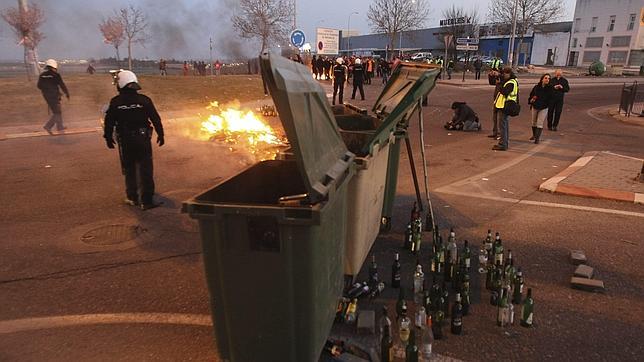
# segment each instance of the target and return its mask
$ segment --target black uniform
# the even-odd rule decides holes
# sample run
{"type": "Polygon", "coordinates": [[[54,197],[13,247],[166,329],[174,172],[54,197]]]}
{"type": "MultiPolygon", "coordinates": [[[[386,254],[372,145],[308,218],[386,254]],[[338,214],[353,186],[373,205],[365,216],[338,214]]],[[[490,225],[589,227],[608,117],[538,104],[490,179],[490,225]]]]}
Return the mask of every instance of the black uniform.
{"type": "Polygon", "coordinates": [[[154,185],[151,141],[152,131],[152,124],[158,136],[157,142],[161,147],[164,143],[164,132],[160,117],[149,97],[138,93],[133,89],[126,88],[119,90],[120,94],[112,99],[106,113],[104,134],[108,147],[114,148],[113,133],[115,128],[119,147],[122,168],[125,178],[127,198],[134,203],[141,203],[143,207],[153,205],[154,185]]]}
{"type": "Polygon", "coordinates": [[[332,104],[335,105],[336,95],[339,95],[339,103],[343,105],[343,95],[344,83],[346,78],[347,70],[346,66],[342,64],[337,64],[333,67],[334,81],[333,79],[334,87],[333,96],[333,100],[332,104]]]}
{"type": "Polygon", "coordinates": [[[552,85],[553,92],[550,103],[548,107],[548,114],[547,118],[548,122],[548,129],[556,131],[558,126],[563,107],[564,99],[564,94],[568,92],[570,89],[568,81],[563,77],[559,78],[553,77],[550,82],[551,87],[552,85]],[[558,89],[557,85],[561,85],[561,89],[558,89]]]}
{"type": "Polygon", "coordinates": [[[474,62],[473,64],[475,69],[475,78],[476,80],[480,79],[482,66],[483,64],[480,58],[477,58],[474,62]]]}
{"type": "Polygon", "coordinates": [[[39,75],[37,86],[41,91],[43,96],[47,103],[52,115],[48,121],[43,127],[49,132],[54,125],[54,123],[59,131],[64,129],[62,116],[61,101],[61,89],[68,99],[69,97],[69,92],[59,73],[49,67],[39,75]]]}
{"type": "Polygon", "coordinates": [[[352,95],[351,99],[355,99],[356,90],[359,89],[362,101],[365,99],[364,94],[364,90],[363,86],[365,78],[365,70],[362,64],[354,64],[352,73],[353,79],[353,88],[352,95]]]}

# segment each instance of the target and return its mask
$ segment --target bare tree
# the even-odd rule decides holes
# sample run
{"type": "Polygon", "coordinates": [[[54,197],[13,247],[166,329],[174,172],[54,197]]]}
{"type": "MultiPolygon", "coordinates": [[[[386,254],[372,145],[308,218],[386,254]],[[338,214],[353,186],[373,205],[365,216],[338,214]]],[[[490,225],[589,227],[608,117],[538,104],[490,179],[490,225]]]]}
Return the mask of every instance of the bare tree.
{"type": "Polygon", "coordinates": [[[388,41],[389,49],[394,49],[394,43],[397,36],[402,32],[421,28],[425,23],[429,14],[429,7],[428,0],[374,0],[369,7],[367,14],[371,28],[374,32],[387,34],[389,38],[388,41]]]}
{"type": "Polygon", "coordinates": [[[271,41],[279,42],[283,41],[286,37],[294,15],[294,1],[288,0],[239,0],[240,14],[232,16],[233,27],[239,32],[241,37],[251,39],[258,39],[261,44],[261,49],[260,54],[264,52],[271,41]]]}
{"type": "Polygon", "coordinates": [[[0,15],[11,26],[19,44],[24,46],[24,61],[27,74],[29,80],[35,79],[39,74],[40,69],[38,63],[36,48],[45,35],[38,29],[45,20],[44,13],[38,5],[27,6],[26,0],[18,0],[18,8],[10,8],[2,11],[0,15]]]}
{"type": "Polygon", "coordinates": [[[146,17],[142,10],[130,4],[127,8],[121,8],[115,12],[123,26],[124,34],[127,41],[128,57],[128,69],[132,70],[132,45],[136,43],[140,44],[144,44],[148,37],[149,36],[146,31],[148,26],[146,17]]]}
{"type": "Polygon", "coordinates": [[[99,29],[102,34],[104,38],[104,43],[111,45],[115,48],[116,53],[116,57],[117,63],[120,63],[119,47],[125,39],[125,28],[121,18],[119,17],[113,16],[103,20],[99,25],[99,29]]]}
{"type": "MultiPolygon", "coordinates": [[[[520,39],[518,49],[520,50],[522,46],[524,38],[528,31],[533,30],[536,25],[552,22],[559,19],[563,15],[565,10],[563,1],[559,0],[517,0],[512,1],[504,0],[492,0],[489,6],[488,15],[488,20],[497,23],[512,24],[513,20],[515,1],[517,6],[516,18],[517,24],[516,28],[520,39]]],[[[518,57],[512,56],[513,62],[518,61],[518,57]]]]}
{"type": "Polygon", "coordinates": [[[451,35],[452,41],[448,44],[446,44],[446,53],[452,54],[456,54],[456,38],[461,38],[465,37],[478,38],[479,20],[478,10],[474,8],[468,11],[463,8],[464,7],[452,5],[451,7],[443,10],[442,15],[444,19],[453,20],[448,23],[448,25],[443,27],[439,35],[440,40],[443,41],[445,35],[451,35]]]}

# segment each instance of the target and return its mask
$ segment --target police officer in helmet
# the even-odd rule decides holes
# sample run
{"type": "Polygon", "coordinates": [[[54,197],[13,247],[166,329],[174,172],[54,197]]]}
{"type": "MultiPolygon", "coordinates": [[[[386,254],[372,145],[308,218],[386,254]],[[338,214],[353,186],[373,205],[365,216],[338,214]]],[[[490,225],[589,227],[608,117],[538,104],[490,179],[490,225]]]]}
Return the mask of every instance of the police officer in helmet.
{"type": "Polygon", "coordinates": [[[138,92],[141,88],[134,73],[126,70],[118,72],[117,79],[118,95],[111,99],[105,118],[104,136],[108,148],[113,149],[115,145],[113,134],[115,129],[121,161],[122,171],[125,176],[126,190],[125,204],[135,206],[140,205],[141,210],[145,210],[159,206],[153,199],[154,191],[153,168],[151,138],[153,127],[157,134],[157,145],[164,146],[164,132],[160,117],[150,98],[138,92]]]}
{"type": "Polygon", "coordinates": [[[60,89],[66,96],[68,100],[70,97],[69,92],[58,71],[58,63],[53,59],[48,59],[45,63],[45,70],[39,76],[37,86],[41,91],[44,98],[52,114],[51,118],[46,123],[43,127],[51,136],[53,134],[51,130],[54,125],[56,125],[58,131],[62,131],[67,128],[63,124],[61,105],[61,94],[60,89]]]}

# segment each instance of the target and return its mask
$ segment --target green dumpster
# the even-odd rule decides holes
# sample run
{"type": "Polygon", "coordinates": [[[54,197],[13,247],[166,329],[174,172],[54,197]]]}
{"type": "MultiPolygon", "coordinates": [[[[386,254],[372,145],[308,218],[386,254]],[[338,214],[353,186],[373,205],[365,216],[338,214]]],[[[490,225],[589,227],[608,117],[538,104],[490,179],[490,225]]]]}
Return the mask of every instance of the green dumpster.
{"type": "Polygon", "coordinates": [[[263,77],[275,103],[294,154],[293,159],[261,162],[185,202],[182,209],[199,222],[206,276],[211,299],[212,313],[219,353],[225,359],[233,361],[317,361],[330,331],[343,285],[342,261],[346,232],[348,184],[353,176],[353,154],[348,152],[337,129],[328,119],[333,116],[324,91],[318,84],[310,81],[310,73],[306,67],[279,56],[263,55],[260,60],[263,77]]]}
{"type": "Polygon", "coordinates": [[[438,72],[436,68],[429,65],[402,63],[392,75],[388,83],[373,106],[374,116],[367,115],[365,111],[351,105],[343,105],[344,109],[337,106],[333,108],[336,121],[348,150],[355,154],[356,173],[349,184],[347,240],[345,249],[344,272],[353,279],[359,272],[380,230],[383,207],[386,198],[395,198],[399,148],[396,144],[396,132],[400,124],[405,124],[414,112],[421,98],[433,89],[438,72]],[[390,174],[396,177],[392,179],[387,178],[390,174]],[[398,151],[392,154],[390,148],[398,151]]]}

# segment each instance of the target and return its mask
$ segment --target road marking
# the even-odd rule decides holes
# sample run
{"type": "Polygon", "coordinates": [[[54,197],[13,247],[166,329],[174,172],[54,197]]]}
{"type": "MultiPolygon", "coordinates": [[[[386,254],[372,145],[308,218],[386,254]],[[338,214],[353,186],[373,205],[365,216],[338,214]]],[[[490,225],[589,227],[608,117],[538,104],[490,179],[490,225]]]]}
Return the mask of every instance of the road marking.
{"type": "Polygon", "coordinates": [[[29,318],[0,321],[0,334],[6,334],[37,330],[68,327],[73,326],[140,323],[143,324],[163,324],[188,325],[210,327],[212,326],[212,320],[210,315],[194,314],[152,313],[120,313],[118,314],[92,314],[29,318]]]}
{"type": "Polygon", "coordinates": [[[30,132],[9,134],[5,134],[0,140],[15,139],[37,137],[41,137],[45,136],[49,137],[54,136],[59,136],[79,134],[90,133],[100,131],[103,129],[100,127],[89,127],[87,128],[83,128],[68,130],[62,133],[55,133],[52,135],[46,132],[42,131],[36,131],[30,132]]]}

